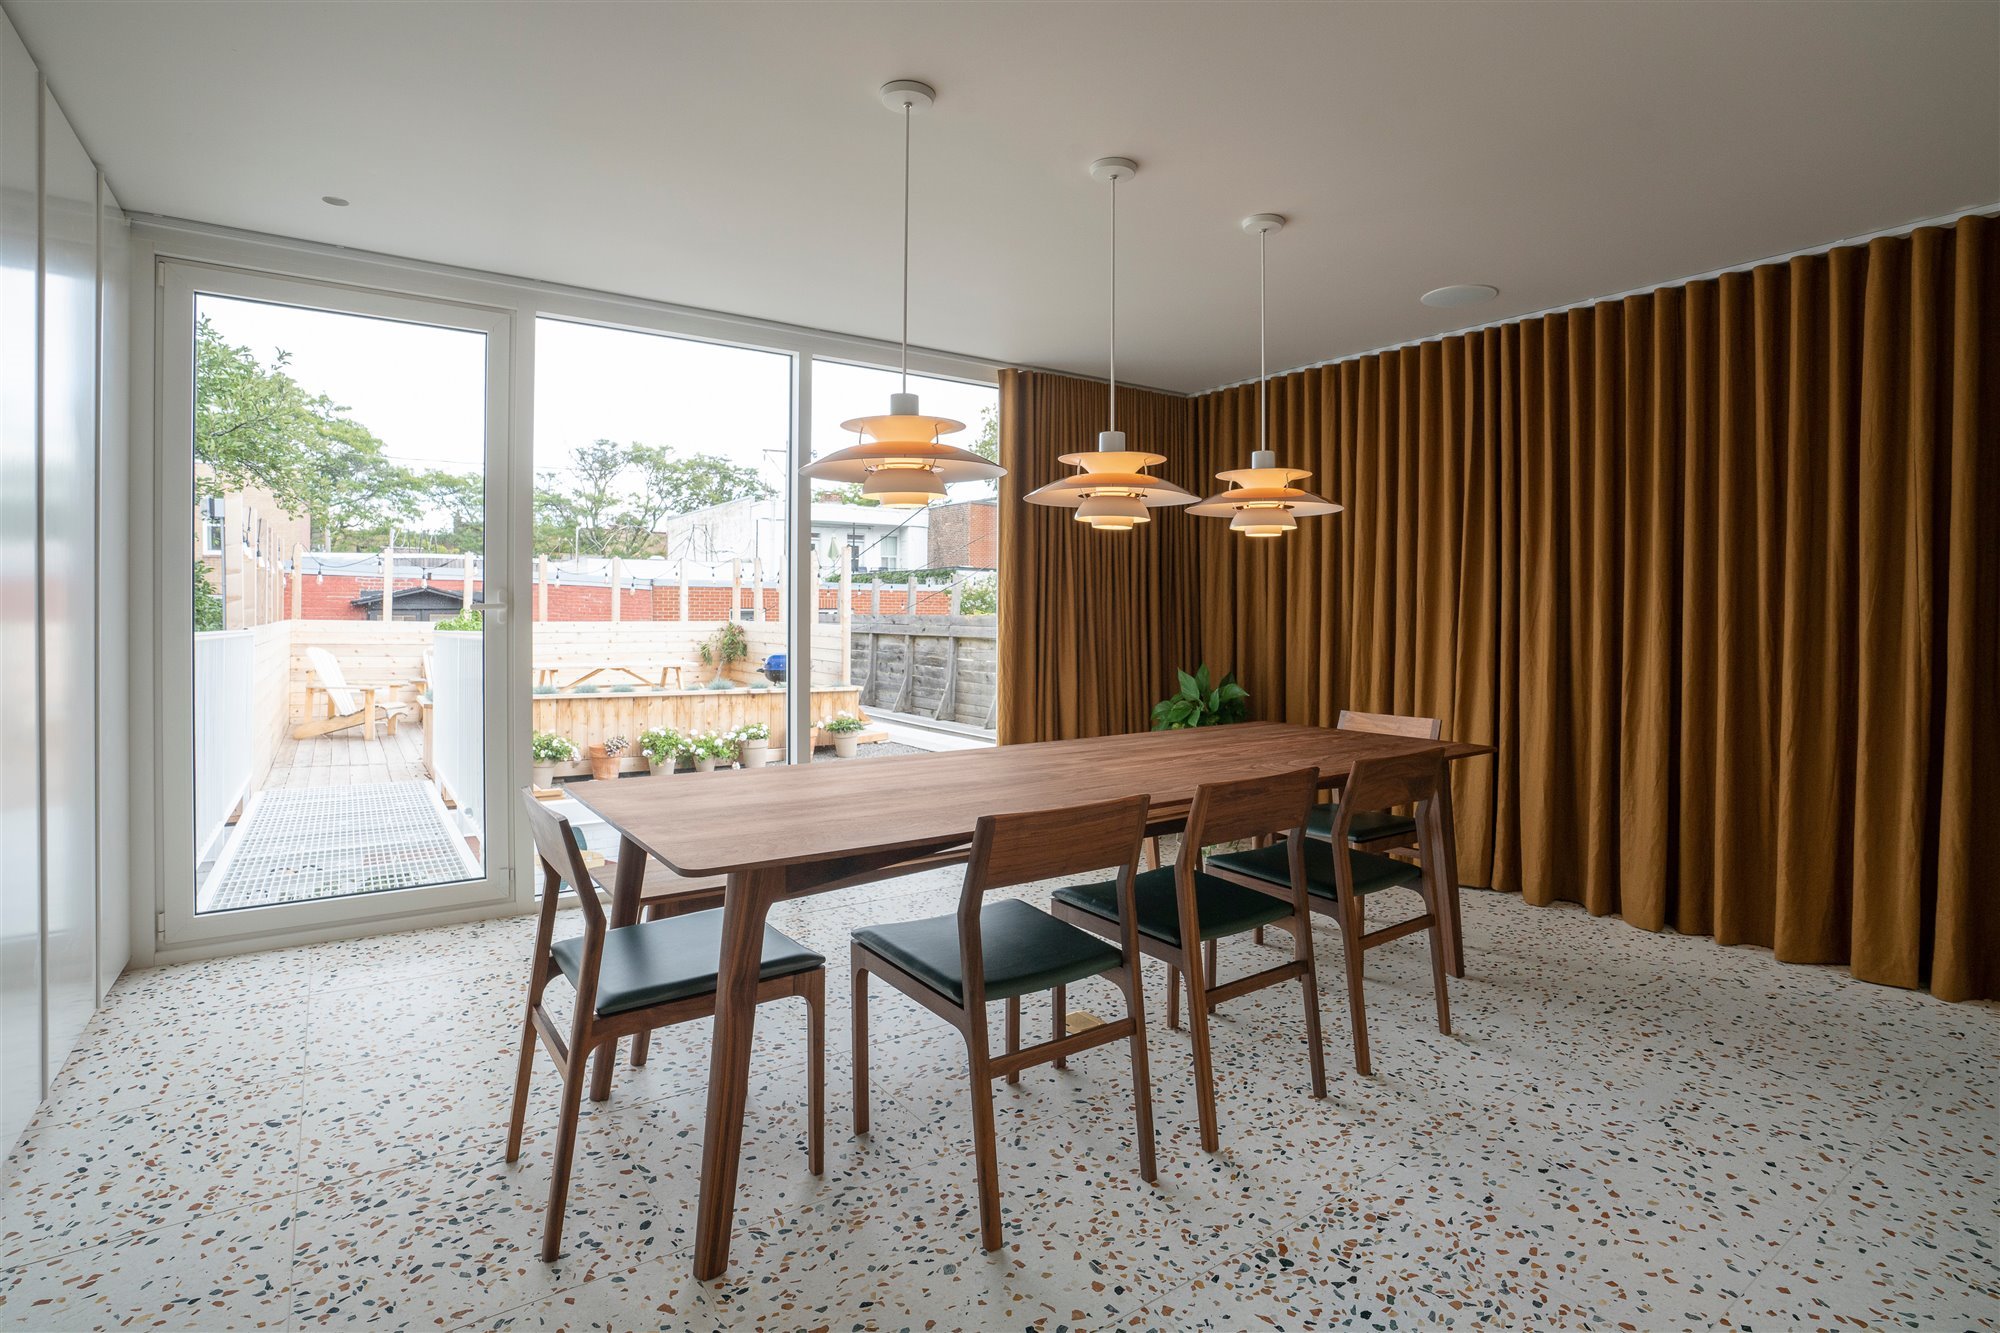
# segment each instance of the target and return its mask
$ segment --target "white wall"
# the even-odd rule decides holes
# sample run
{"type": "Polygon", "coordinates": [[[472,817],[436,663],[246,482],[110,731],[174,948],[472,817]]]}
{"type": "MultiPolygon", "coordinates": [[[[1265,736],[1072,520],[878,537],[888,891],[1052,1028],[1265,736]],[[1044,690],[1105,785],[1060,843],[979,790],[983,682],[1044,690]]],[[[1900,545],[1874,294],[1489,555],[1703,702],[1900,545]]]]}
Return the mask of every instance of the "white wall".
{"type": "MultiPolygon", "coordinates": [[[[117,660],[102,670],[100,581],[107,569],[123,585],[123,557],[100,564],[100,526],[123,528],[122,490],[107,526],[98,482],[100,453],[122,457],[123,362],[105,358],[100,315],[107,302],[100,256],[100,234],[124,225],[114,212],[107,225],[104,183],[9,22],[0,15],[0,359],[0,694],[1,844],[8,863],[0,884],[0,1137],[12,1145],[127,957],[122,880],[103,893],[101,846],[126,840],[122,732],[106,748],[100,722],[104,694],[124,697],[128,671],[122,643],[123,599],[103,599],[121,626],[111,637],[117,660]],[[120,404],[107,436],[102,404],[120,404]],[[112,780],[98,777],[108,757],[112,780]]],[[[119,261],[109,303],[122,312],[123,260],[119,261]]],[[[109,341],[124,346],[122,313],[109,341]]]]}

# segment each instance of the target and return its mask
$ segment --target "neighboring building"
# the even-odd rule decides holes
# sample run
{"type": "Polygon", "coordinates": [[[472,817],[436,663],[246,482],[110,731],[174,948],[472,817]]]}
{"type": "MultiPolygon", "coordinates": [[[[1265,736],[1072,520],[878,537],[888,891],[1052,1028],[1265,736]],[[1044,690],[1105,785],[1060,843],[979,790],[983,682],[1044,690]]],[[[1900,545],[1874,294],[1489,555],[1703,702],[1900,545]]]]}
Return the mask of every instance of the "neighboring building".
{"type": "Polygon", "coordinates": [[[239,629],[284,619],[282,576],[294,551],[310,544],[310,521],[281,511],[272,494],[258,487],[196,503],[190,511],[195,557],[207,569],[210,584],[224,604],[224,628],[239,629]]]}
{"type": "Polygon", "coordinates": [[[988,498],[933,507],[929,512],[928,567],[967,570],[988,570],[998,568],[997,500],[988,498]]]}
{"type": "MultiPolygon", "coordinates": [[[[933,511],[896,509],[839,502],[814,501],[810,514],[813,551],[822,568],[836,567],[828,552],[846,551],[849,568],[856,572],[928,568],[927,532],[933,511]]],[[[784,568],[785,502],[777,497],[733,501],[669,518],[659,530],[668,557],[704,564],[723,564],[739,559],[747,568],[760,562],[766,572],[784,568]]]]}

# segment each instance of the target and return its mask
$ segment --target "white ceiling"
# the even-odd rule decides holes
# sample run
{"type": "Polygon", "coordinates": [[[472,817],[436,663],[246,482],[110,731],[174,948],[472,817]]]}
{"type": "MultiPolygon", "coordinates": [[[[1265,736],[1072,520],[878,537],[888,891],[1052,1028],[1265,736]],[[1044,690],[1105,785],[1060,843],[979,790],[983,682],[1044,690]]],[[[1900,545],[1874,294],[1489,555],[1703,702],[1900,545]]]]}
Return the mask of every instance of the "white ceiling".
{"type": "Polygon", "coordinates": [[[934,82],[940,102],[916,123],[913,341],[934,348],[1088,373],[1103,373],[1105,189],[1085,174],[1091,158],[1124,153],[1142,164],[1121,195],[1121,375],[1141,383],[1194,391],[1255,374],[1255,247],[1238,218],[1271,209],[1294,220],[1272,243],[1272,366],[1297,365],[1757,259],[2000,199],[2000,3],[1884,4],[921,5],[269,4],[4,0],[71,119],[128,208],[874,336],[895,336],[899,125],[875,94],[893,76],[934,82]],[[1424,308],[1421,292],[1460,281],[1497,285],[1500,299],[1469,311],[1424,308]]]}

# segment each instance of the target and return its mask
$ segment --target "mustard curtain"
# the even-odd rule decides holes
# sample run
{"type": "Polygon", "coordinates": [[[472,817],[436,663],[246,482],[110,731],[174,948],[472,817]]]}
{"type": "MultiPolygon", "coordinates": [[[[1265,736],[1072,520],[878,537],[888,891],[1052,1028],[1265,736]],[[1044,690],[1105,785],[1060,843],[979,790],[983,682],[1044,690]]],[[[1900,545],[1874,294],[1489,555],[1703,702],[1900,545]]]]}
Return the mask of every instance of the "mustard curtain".
{"type": "MultiPolygon", "coordinates": [[[[1330,724],[1341,707],[1442,716],[1448,736],[1496,743],[1498,759],[1463,766],[1455,781],[1463,879],[1729,942],[1768,945],[1785,961],[1849,963],[1856,976],[1955,998],[2000,997],[2000,425],[2000,225],[1972,220],[1286,376],[1271,384],[1272,438],[1282,463],[1313,468],[1318,489],[1349,507],[1280,541],[1241,542],[1221,522],[1176,516],[1157,525],[1164,620],[1147,634],[1162,663],[1205,660],[1245,681],[1257,716],[1330,724]]],[[[1254,387],[1196,399],[1194,486],[1248,457],[1256,427],[1254,387]]],[[[1144,725],[1100,680],[1094,688],[1102,718],[1144,725]]],[[[1151,663],[1126,679],[1132,704],[1159,684],[1151,663]]],[[[1109,548],[1063,545],[1072,567],[1109,548]]],[[[1094,584],[1070,574],[1070,597],[1092,599],[1094,584]]],[[[1074,601],[1068,614],[1087,621],[1105,613],[1074,601]]],[[[1051,677],[1062,658],[1028,658],[1051,677]]]]}
{"type": "MultiPolygon", "coordinates": [[[[1075,521],[1071,510],[1026,504],[1021,497],[1065,472],[1058,455],[1092,450],[1109,417],[1106,385],[1042,372],[1007,370],[1001,373],[1001,461],[1007,469],[1000,492],[999,677],[998,733],[1002,743],[1111,734],[1147,729],[1152,703],[1173,679],[1174,662],[1165,654],[1161,633],[1169,617],[1160,556],[1162,521],[1148,523],[1129,533],[1098,533],[1075,521]]],[[[1118,397],[1119,420],[1133,447],[1176,457],[1184,470],[1192,466],[1192,401],[1182,397],[1121,387],[1118,397]]]]}

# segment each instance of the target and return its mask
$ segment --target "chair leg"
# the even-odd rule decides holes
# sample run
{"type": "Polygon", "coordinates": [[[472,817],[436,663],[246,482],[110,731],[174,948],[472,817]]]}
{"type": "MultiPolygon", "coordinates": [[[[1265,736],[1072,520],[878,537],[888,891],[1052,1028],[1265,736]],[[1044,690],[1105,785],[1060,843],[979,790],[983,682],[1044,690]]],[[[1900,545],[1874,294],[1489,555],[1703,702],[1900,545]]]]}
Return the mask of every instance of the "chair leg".
{"type": "Polygon", "coordinates": [[[1180,1012],[1181,986],[1179,969],[1169,964],[1167,968],[1166,1022],[1169,1029],[1178,1030],[1180,1026],[1180,1012]]]}
{"type": "Polygon", "coordinates": [[[824,1124],[826,1036],[825,1023],[825,973],[822,967],[807,975],[804,996],[809,1024],[808,1031],[808,1157],[810,1173],[816,1176],[823,1174],[824,1156],[824,1124]]]}
{"type": "Polygon", "coordinates": [[[860,966],[857,956],[853,967],[852,1000],[851,1058],[853,1067],[854,1130],[858,1134],[869,1133],[869,1052],[867,1032],[867,971],[860,966]]]}
{"type": "MultiPolygon", "coordinates": [[[[1021,1005],[1019,996],[1009,997],[1006,1003],[1006,1050],[1009,1055],[1019,1053],[1021,1040],[1021,1005]]],[[[1018,1085],[1020,1081],[1020,1073],[1018,1069],[1007,1073],[1006,1080],[1009,1085],[1018,1085]]]]}
{"type": "Polygon", "coordinates": [[[1315,958],[1310,930],[1310,908],[1302,905],[1291,924],[1294,941],[1294,957],[1305,968],[1301,977],[1312,1083],[1312,1097],[1323,1100],[1327,1095],[1325,1059],[1321,1029],[1315,958]]]}
{"type": "Polygon", "coordinates": [[[1430,924],[1426,934],[1430,949],[1438,1026],[1441,1034],[1451,1035],[1446,973],[1448,968],[1447,955],[1449,944],[1450,923],[1444,913],[1450,911],[1450,905],[1442,900],[1445,890],[1433,882],[1435,877],[1427,874],[1424,894],[1430,917],[1430,924]]]}
{"type": "Polygon", "coordinates": [[[1150,1083],[1143,1009],[1143,977],[1135,959],[1124,971],[1120,984],[1125,996],[1128,1014],[1133,1021],[1133,1033],[1128,1042],[1132,1067],[1135,1118],[1142,1179],[1150,1184],[1157,1181],[1156,1149],[1150,1092],[1150,1083]]]}
{"type": "Polygon", "coordinates": [[[560,1254],[565,1208],[587,1064],[581,1045],[572,1045],[571,1066],[564,1078],[558,1134],[555,1145],[549,1200],[545,1217],[545,1233],[540,1256],[544,1262],[554,1262],[560,1254]]]}
{"type": "Polygon", "coordinates": [[[1265,930],[1264,926],[1258,926],[1253,929],[1253,943],[1261,946],[1266,943],[1265,930]]]}
{"type": "Polygon", "coordinates": [[[991,1251],[1000,1247],[1001,1239],[997,1168],[997,1141],[992,1082],[985,1060],[974,1054],[971,1059],[971,1089],[980,1225],[983,1250],[991,1251]]]}
{"type": "MultiPolygon", "coordinates": [[[[535,1003],[531,997],[528,1007],[528,1016],[524,1023],[522,1041],[505,1155],[505,1160],[510,1163],[518,1161],[520,1155],[528,1096],[535,1053],[536,1035],[533,1019],[535,1003]]],[[[531,982],[530,995],[535,995],[534,986],[531,982]]]]}
{"type": "MultiPolygon", "coordinates": [[[[1052,992],[1052,1007],[1051,1040],[1060,1040],[1066,1033],[1066,985],[1057,985],[1052,992]]],[[[1056,1069],[1067,1069],[1067,1057],[1058,1057],[1052,1062],[1056,1069]]]]}
{"type": "Polygon", "coordinates": [[[1214,985],[1218,978],[1218,940],[1210,939],[1203,944],[1205,980],[1208,985],[1214,985]]]}
{"type": "Polygon", "coordinates": [[[1145,839],[1145,850],[1150,862],[1150,868],[1157,869],[1162,866],[1162,852],[1160,838],[1156,836],[1145,839]]]}
{"type": "Polygon", "coordinates": [[[1358,900],[1343,912],[1342,933],[1346,964],[1348,997],[1356,1071],[1365,1076],[1371,1073],[1365,1018],[1365,1002],[1363,994],[1363,967],[1364,951],[1360,941],[1365,925],[1358,900]]]}
{"type": "Polygon", "coordinates": [[[1188,1013],[1192,1044],[1201,1145],[1205,1152],[1218,1151],[1219,1141],[1208,1020],[1207,977],[1196,978],[1191,972],[1188,976],[1188,1013]]]}

